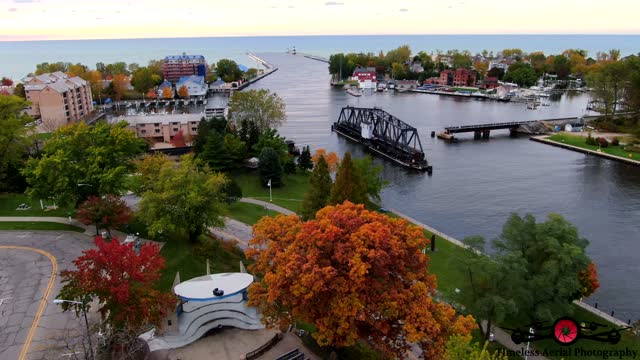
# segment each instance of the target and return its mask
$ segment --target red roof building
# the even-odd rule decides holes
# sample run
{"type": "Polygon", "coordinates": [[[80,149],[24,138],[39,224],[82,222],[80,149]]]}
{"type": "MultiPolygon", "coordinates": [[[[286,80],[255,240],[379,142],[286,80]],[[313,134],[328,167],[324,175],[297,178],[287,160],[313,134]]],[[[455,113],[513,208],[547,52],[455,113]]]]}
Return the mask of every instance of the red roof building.
{"type": "Polygon", "coordinates": [[[376,71],[369,71],[355,70],[352,76],[352,79],[357,80],[361,88],[375,88],[377,82],[376,71]]]}

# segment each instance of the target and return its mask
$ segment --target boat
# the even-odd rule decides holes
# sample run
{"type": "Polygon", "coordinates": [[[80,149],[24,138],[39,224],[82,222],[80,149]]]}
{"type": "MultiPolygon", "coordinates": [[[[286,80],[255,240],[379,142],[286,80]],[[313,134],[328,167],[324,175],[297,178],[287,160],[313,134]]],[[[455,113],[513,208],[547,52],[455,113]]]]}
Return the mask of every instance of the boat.
{"type": "Polygon", "coordinates": [[[435,135],[440,139],[441,139],[449,141],[454,141],[456,140],[453,134],[448,133],[444,132],[439,132],[435,135]]]}
{"type": "Polygon", "coordinates": [[[356,90],[355,92],[352,88],[346,90],[347,93],[353,96],[358,97],[362,96],[362,94],[358,91],[356,90]]]}
{"type": "Polygon", "coordinates": [[[296,50],[294,45],[292,52],[293,55],[296,55],[296,50]]]}

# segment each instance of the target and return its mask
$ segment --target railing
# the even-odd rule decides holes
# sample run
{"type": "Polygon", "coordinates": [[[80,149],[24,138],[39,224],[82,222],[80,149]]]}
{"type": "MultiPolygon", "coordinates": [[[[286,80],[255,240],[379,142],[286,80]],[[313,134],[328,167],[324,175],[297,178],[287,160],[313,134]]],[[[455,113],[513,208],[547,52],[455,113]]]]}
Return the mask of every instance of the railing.
{"type": "Polygon", "coordinates": [[[246,354],[245,357],[246,360],[251,360],[259,358],[261,356],[269,350],[274,346],[282,339],[283,335],[281,332],[277,332],[276,334],[270,341],[263,345],[259,348],[253,351],[246,354]]]}

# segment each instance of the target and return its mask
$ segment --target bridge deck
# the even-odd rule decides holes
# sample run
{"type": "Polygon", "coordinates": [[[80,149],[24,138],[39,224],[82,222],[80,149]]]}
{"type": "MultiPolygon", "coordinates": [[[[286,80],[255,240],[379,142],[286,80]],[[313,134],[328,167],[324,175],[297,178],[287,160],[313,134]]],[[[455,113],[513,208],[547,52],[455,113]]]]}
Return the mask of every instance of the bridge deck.
{"type": "Polygon", "coordinates": [[[455,133],[470,132],[503,129],[516,128],[521,125],[539,122],[539,120],[533,120],[531,121],[508,122],[502,123],[497,123],[483,124],[471,125],[457,126],[445,127],[445,132],[450,134],[455,133]]]}

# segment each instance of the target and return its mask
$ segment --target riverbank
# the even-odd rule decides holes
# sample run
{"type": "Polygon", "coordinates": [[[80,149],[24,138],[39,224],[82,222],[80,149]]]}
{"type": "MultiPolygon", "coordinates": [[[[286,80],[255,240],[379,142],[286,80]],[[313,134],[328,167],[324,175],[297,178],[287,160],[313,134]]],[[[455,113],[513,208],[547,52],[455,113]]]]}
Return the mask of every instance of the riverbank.
{"type": "Polygon", "coordinates": [[[640,153],[628,152],[623,150],[619,147],[615,147],[611,146],[607,148],[600,148],[599,146],[587,145],[582,137],[563,134],[557,134],[550,136],[535,136],[530,138],[530,140],[575,151],[587,154],[601,157],[637,166],[640,166],[640,161],[634,159],[640,159],[640,153]]]}

